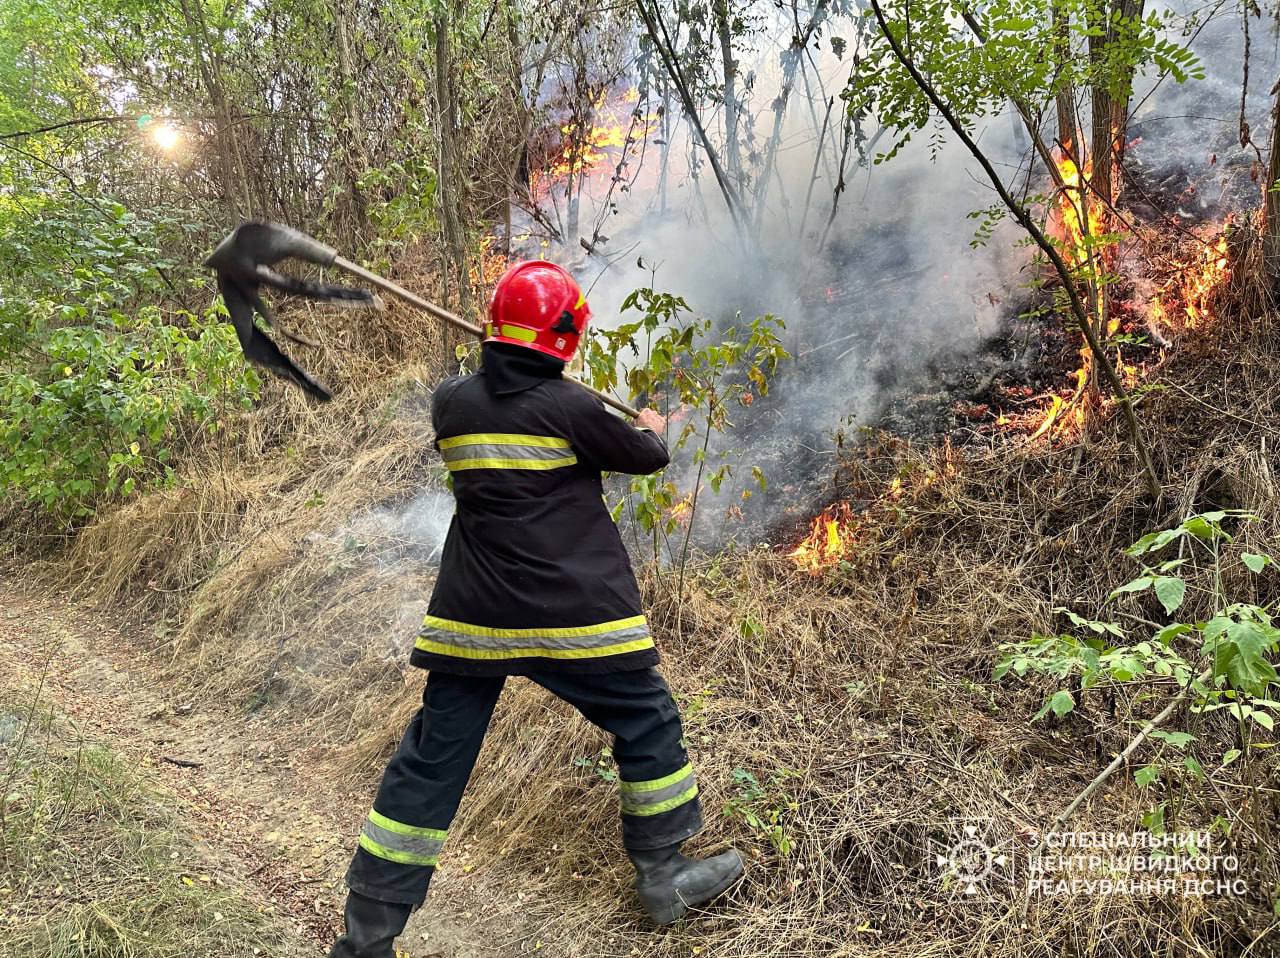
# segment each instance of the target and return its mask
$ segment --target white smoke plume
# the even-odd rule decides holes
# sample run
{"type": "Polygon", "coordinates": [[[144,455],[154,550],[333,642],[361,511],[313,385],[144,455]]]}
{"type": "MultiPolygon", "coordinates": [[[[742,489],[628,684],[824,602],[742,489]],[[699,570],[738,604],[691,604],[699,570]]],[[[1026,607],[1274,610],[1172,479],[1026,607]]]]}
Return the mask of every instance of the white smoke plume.
{"type": "MultiPolygon", "coordinates": [[[[600,324],[617,323],[620,302],[637,286],[648,285],[683,296],[697,313],[724,323],[772,312],[788,322],[784,341],[795,360],[780,374],[772,396],[720,445],[765,468],[772,486],[763,529],[787,509],[812,509],[841,428],[875,424],[894,398],[938,388],[941,366],[962,367],[1031,302],[1030,254],[1008,220],[984,243],[974,247],[975,211],[991,207],[998,197],[969,153],[940,130],[923,130],[904,150],[883,165],[868,161],[893,142],[885,133],[864,158],[851,148],[845,170],[846,187],[823,243],[840,157],[843,102],[837,97],[822,135],[826,98],[840,91],[849,63],[834,53],[831,36],[855,37],[854,18],[830,20],[791,93],[766,205],[747,211],[759,220],[757,254],[744,256],[700,145],[674,102],[665,122],[671,145],[665,179],[656,168],[660,153],[652,145],[620,171],[630,189],[618,190],[612,166],[599,171],[581,199],[581,232],[589,239],[595,223],[606,240],[586,256],[578,244],[541,251],[575,270],[590,287],[593,310],[600,324]]],[[[1206,26],[1192,26],[1186,39],[1200,57],[1208,78],[1181,83],[1138,78],[1130,158],[1148,181],[1173,183],[1188,219],[1208,217],[1259,199],[1247,173],[1255,151],[1239,146],[1239,108],[1244,49],[1238,16],[1221,15],[1206,26]]],[[[757,60],[744,63],[739,75],[752,77],[756,151],[765,152],[783,70],[778,58],[793,32],[787,20],[757,44],[757,60]]],[[[1021,189],[1031,157],[1028,138],[1009,110],[978,129],[980,144],[1008,182],[1021,189]]],[[[1267,24],[1254,19],[1246,113],[1253,130],[1265,131],[1277,44],[1267,24]]],[[[709,514],[706,538],[718,544],[734,533],[709,514]]],[[[722,148],[718,108],[710,107],[702,118],[722,148]]],[[[1030,183],[1032,193],[1045,189],[1047,178],[1038,170],[1030,183]]],[[[875,118],[863,120],[864,136],[875,138],[875,118]]],[[[736,486],[721,501],[732,502],[736,486]]]]}

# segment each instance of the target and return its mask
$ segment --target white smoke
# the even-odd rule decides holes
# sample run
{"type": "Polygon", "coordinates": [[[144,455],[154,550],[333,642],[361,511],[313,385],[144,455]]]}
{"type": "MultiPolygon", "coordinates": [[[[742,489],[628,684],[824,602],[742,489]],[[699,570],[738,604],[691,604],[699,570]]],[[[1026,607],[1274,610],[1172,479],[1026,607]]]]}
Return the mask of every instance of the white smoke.
{"type": "Polygon", "coordinates": [[[400,507],[379,506],[354,515],[344,525],[330,533],[311,532],[304,538],[308,543],[325,545],[336,554],[356,554],[366,558],[371,557],[384,566],[390,566],[407,559],[430,565],[438,564],[454,510],[453,496],[447,490],[427,489],[400,507]]]}
{"type": "MultiPolygon", "coordinates": [[[[697,313],[725,323],[773,312],[788,322],[784,342],[795,359],[780,375],[773,394],[722,447],[739,452],[744,467],[762,464],[772,484],[766,518],[789,508],[805,509],[830,470],[838,430],[875,423],[895,397],[938,389],[939,366],[962,366],[1031,302],[1030,254],[1007,219],[983,244],[973,245],[977,224],[971,215],[998,202],[977,162],[941,128],[926,129],[887,163],[869,162],[892,143],[892,132],[877,138],[874,118],[864,119],[861,132],[877,145],[863,158],[850,148],[844,172],[846,188],[831,216],[842,143],[843,102],[837,97],[828,115],[827,98],[841,90],[850,64],[835,53],[830,37],[840,35],[854,45],[857,17],[830,19],[793,83],[766,203],[747,210],[759,223],[754,253],[744,254],[696,135],[673,100],[665,121],[669,147],[665,177],[658,168],[662,152],[651,144],[620,171],[630,188],[621,191],[610,168],[595,176],[581,200],[581,233],[590,240],[596,223],[605,240],[586,256],[577,244],[551,252],[590,285],[593,311],[601,325],[616,324],[622,299],[643,284],[683,296],[697,313]]],[[[1182,84],[1138,78],[1132,135],[1143,138],[1129,153],[1136,164],[1166,164],[1191,186],[1188,216],[1238,204],[1251,188],[1246,170],[1253,152],[1238,145],[1238,110],[1243,62],[1239,18],[1222,17],[1201,27],[1191,42],[1209,77],[1182,84]]],[[[794,33],[788,12],[742,61],[738,77],[752,80],[753,150],[765,154],[783,73],[779,55],[794,33]]],[[[979,142],[1009,185],[1035,193],[1046,187],[1042,170],[1028,184],[1029,142],[1011,110],[978,128],[979,142]]],[[[1264,131],[1277,39],[1254,19],[1247,114],[1254,130],[1264,131]]],[[[723,154],[722,109],[711,105],[701,116],[723,154]]],[[[731,532],[719,530],[707,537],[721,544],[731,532]]],[[[733,485],[723,502],[732,502],[739,488],[733,485]]]]}

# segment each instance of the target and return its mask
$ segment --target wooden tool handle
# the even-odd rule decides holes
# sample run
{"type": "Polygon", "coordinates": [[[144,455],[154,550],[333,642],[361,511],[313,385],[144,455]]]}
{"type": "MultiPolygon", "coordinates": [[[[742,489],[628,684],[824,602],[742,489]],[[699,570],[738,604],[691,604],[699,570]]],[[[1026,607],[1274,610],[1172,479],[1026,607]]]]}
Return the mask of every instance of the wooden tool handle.
{"type": "MultiPolygon", "coordinates": [[[[422,298],[398,285],[340,256],[335,256],[332,265],[362,279],[374,286],[428,313],[441,321],[479,337],[483,338],[484,332],[482,328],[443,308],[422,298]]],[[[580,386],[614,409],[632,418],[639,417],[639,411],[629,405],[594,387],[573,377],[565,376],[564,378],[580,386]]]]}

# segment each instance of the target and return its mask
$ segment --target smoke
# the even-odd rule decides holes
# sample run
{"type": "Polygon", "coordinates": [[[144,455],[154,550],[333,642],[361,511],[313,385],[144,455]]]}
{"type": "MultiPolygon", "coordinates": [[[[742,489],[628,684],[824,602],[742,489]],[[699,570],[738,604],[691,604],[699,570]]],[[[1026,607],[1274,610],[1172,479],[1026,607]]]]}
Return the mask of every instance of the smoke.
{"type": "MultiPolygon", "coordinates": [[[[784,343],[795,359],[781,371],[769,400],[735,413],[736,430],[713,441],[712,455],[740,463],[737,476],[718,497],[706,492],[698,539],[711,546],[737,538],[765,538],[788,511],[807,512],[822,499],[840,437],[880,421],[892,404],[906,396],[939,391],[947,370],[971,363],[1032,300],[1030,258],[1019,231],[1006,219],[977,244],[975,213],[999,200],[975,160],[940,127],[922,130],[908,146],[884,164],[873,160],[893,142],[893,132],[877,131],[874,118],[862,120],[863,143],[852,143],[841,170],[843,103],[838,97],[850,65],[833,50],[832,35],[854,36],[855,19],[833,18],[795,75],[773,168],[766,167],[776,97],[784,84],[784,51],[795,28],[784,16],[740,63],[739,77],[751,79],[743,150],[750,171],[743,189],[751,243],[735,242],[734,226],[692,127],[670,102],[661,133],[668,140],[666,158],[652,143],[620,169],[604,168],[589,181],[580,200],[583,238],[607,237],[585,256],[576,242],[559,250],[559,258],[588,284],[597,324],[616,325],[622,300],[637,286],[648,285],[683,296],[697,313],[723,324],[771,313],[786,319],[784,343]],[[724,522],[724,510],[739,504],[750,466],[762,466],[771,485],[768,495],[752,497],[749,528],[724,522]]],[[[1145,182],[1173,183],[1186,216],[1201,219],[1258,199],[1247,169],[1257,154],[1239,145],[1238,112],[1243,61],[1239,20],[1225,17],[1190,28],[1189,40],[1209,78],[1184,84],[1138,78],[1132,134],[1141,137],[1128,154],[1145,182]]],[[[1027,180],[1031,144],[1011,109],[976,130],[980,144],[1010,186],[1036,193],[1047,187],[1042,169],[1027,180]]],[[[1274,76],[1276,40],[1254,20],[1247,115],[1252,128],[1265,128],[1268,88],[1274,76]]],[[[723,155],[722,109],[703,112],[723,155]]],[[[671,471],[690,489],[693,468],[687,457],[671,471]]]]}
{"type": "Polygon", "coordinates": [[[1216,15],[1206,20],[1194,6],[1174,4],[1158,7],[1159,12],[1173,12],[1185,26],[1181,35],[1170,38],[1185,44],[1198,56],[1206,76],[1179,84],[1171,78],[1139,77],[1131,109],[1129,167],[1140,175],[1146,196],[1136,190],[1129,198],[1136,204],[1163,202],[1167,210],[1191,222],[1221,219],[1226,213],[1257,207],[1261,198],[1258,162],[1265,159],[1270,126],[1271,88],[1275,82],[1280,40],[1273,19],[1248,16],[1242,19],[1236,7],[1216,7],[1216,15]],[[1252,142],[1241,143],[1241,131],[1247,131],[1252,142]],[[1247,28],[1248,59],[1245,54],[1247,28]]]}
{"type": "MultiPolygon", "coordinates": [[[[822,498],[832,470],[837,435],[875,424],[891,398],[928,387],[940,355],[957,362],[1000,331],[1024,278],[1019,271],[1028,258],[1007,222],[975,249],[973,211],[990,207],[998,198],[969,155],[935,130],[926,131],[885,164],[873,161],[894,139],[865,119],[845,136],[844,103],[838,97],[851,63],[833,52],[829,37],[857,29],[852,20],[829,22],[818,48],[795,71],[773,163],[769,165],[777,96],[787,79],[782,58],[792,32],[785,21],[759,42],[754,61],[744,56],[739,75],[752,78],[741,147],[747,173],[739,183],[747,239],[742,242],[694,131],[674,107],[666,112],[667,155],[648,145],[643,162],[601,171],[588,184],[580,203],[584,237],[590,240],[595,223],[606,238],[589,257],[573,245],[560,250],[562,261],[587,284],[596,324],[618,324],[623,299],[640,285],[676,293],[719,328],[770,313],[787,323],[781,339],[793,358],[781,368],[769,398],[733,412],[735,430],[712,439],[711,460],[735,465],[735,474],[718,495],[700,492],[699,538],[707,545],[769,537],[770,528],[786,510],[808,511],[822,498]],[[744,503],[753,465],[764,470],[770,489],[744,503]],[[726,510],[745,507],[748,523],[724,521],[726,510]],[[613,180],[616,171],[626,179],[625,192],[613,180]]],[[[1013,177],[1024,160],[1027,146],[1011,116],[998,116],[977,133],[984,148],[1013,177]]],[[[692,488],[695,468],[686,455],[669,472],[685,490],[692,488]]],[[[712,131],[723,153],[723,131],[712,131]]]]}
{"type": "Polygon", "coordinates": [[[312,532],[305,537],[308,543],[324,545],[335,554],[347,553],[373,559],[384,569],[406,560],[429,565],[438,564],[454,510],[453,497],[448,491],[428,488],[400,507],[377,507],[352,516],[346,524],[331,533],[312,532]]]}

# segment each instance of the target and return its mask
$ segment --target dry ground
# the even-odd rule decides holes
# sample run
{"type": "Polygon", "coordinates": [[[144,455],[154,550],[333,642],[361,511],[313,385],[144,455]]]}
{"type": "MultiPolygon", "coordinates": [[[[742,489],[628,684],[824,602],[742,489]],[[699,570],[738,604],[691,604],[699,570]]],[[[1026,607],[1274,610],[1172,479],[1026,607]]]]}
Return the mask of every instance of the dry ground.
{"type": "MultiPolygon", "coordinates": [[[[1006,887],[975,902],[939,880],[930,852],[966,821],[1013,854],[1059,813],[1172,694],[1169,682],[1120,683],[1082,695],[1079,709],[1061,720],[1030,721],[1056,681],[993,681],[999,644],[1067,626],[1055,606],[1101,615],[1107,593],[1137,571],[1122,549],[1142,534],[1218,506],[1257,512],[1230,551],[1226,585],[1237,600],[1270,604],[1280,590],[1275,571],[1255,577],[1239,566],[1240,549],[1280,554],[1280,503],[1275,423],[1280,415],[1280,316],[1238,316],[1181,345],[1151,370],[1140,409],[1165,490],[1160,503],[1147,502],[1115,415],[1080,437],[1041,442],[993,439],[957,449],[870,443],[843,458],[834,489],[868,508],[847,562],[809,579],[773,550],[697,558],[681,595],[670,577],[646,575],[647,608],[683,711],[709,823],[698,850],[737,843],[752,859],[747,879],[718,907],[673,930],[647,929],[629,895],[629,869],[617,846],[616,796],[604,740],[569,710],[521,681],[506,692],[452,837],[433,903],[414,926],[413,956],[546,954],[558,958],[761,958],[1058,958],[1131,956],[1272,958],[1280,925],[1280,749],[1258,750],[1247,775],[1216,764],[1236,733],[1229,723],[1193,719],[1208,782],[1175,773],[1146,789],[1133,776],[1157,751],[1146,747],[1078,812],[1075,827],[1131,833],[1160,801],[1182,829],[1228,818],[1252,888],[1243,898],[1148,900],[1080,896],[1022,904],[1006,887]]],[[[438,370],[395,363],[374,370],[322,408],[283,392],[228,426],[235,441],[192,450],[180,483],[106,510],[66,542],[23,514],[0,515],[26,597],[7,587],[3,668],[21,668],[30,687],[51,647],[54,702],[122,745],[190,806],[196,829],[318,944],[332,931],[345,854],[387,755],[416,704],[421,677],[403,661],[431,572],[394,532],[366,521],[380,509],[400,510],[435,479],[423,404],[438,370]],[[54,596],[58,588],[99,604],[99,615],[54,596]],[[204,763],[179,769],[164,756],[204,763]]],[[[1140,596],[1120,610],[1155,621],[1159,605],[1140,596]]],[[[1207,613],[1199,598],[1184,613],[1207,613]]]]}
{"type": "MultiPolygon", "coordinates": [[[[175,803],[197,844],[208,851],[222,882],[246,886],[255,899],[278,911],[291,928],[290,956],[325,955],[340,922],[341,880],[352,842],[370,797],[368,785],[342,790],[307,753],[280,749],[270,718],[250,720],[212,702],[190,703],[162,682],[154,663],[140,653],[137,628],[64,597],[24,595],[10,582],[0,578],[0,686],[35,697],[71,719],[88,741],[106,744],[136,765],[147,785],[175,803]]],[[[494,907],[495,892],[464,873],[466,852],[460,848],[456,871],[442,870],[431,901],[414,918],[402,944],[416,958],[511,958],[536,952],[536,931],[509,908],[494,907]]]]}

